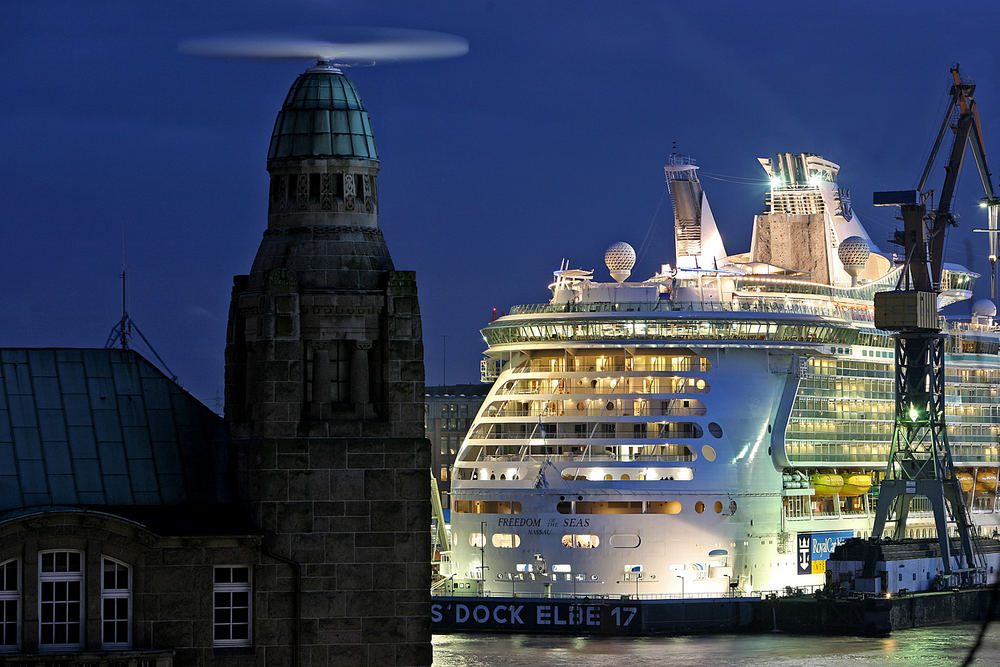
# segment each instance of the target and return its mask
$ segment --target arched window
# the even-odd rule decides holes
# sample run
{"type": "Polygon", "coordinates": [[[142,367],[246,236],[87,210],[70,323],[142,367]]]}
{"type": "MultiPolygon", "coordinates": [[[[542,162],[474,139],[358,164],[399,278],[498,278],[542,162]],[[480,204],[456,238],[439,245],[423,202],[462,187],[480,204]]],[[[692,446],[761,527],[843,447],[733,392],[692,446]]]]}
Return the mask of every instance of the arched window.
{"type": "Polygon", "coordinates": [[[104,556],[102,563],[101,595],[102,619],[102,647],[106,649],[118,649],[129,648],[131,644],[131,568],[123,562],[104,556]]]}
{"type": "Polygon", "coordinates": [[[19,561],[15,559],[0,563],[0,652],[10,652],[17,651],[19,647],[20,594],[20,582],[19,561]]]}
{"type": "Polygon", "coordinates": [[[39,592],[38,599],[39,621],[39,644],[42,651],[76,650],[82,647],[84,615],[83,592],[83,559],[80,551],[44,551],[39,553],[39,592]]]}

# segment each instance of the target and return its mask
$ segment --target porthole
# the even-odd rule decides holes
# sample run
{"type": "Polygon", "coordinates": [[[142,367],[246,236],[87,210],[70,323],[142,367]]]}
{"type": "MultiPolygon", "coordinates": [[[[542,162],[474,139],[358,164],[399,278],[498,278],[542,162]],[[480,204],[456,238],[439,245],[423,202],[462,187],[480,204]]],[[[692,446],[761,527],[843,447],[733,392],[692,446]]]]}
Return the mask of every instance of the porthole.
{"type": "Polygon", "coordinates": [[[626,473],[625,473],[620,476],[621,481],[622,480],[630,480],[630,475],[626,473]]]}
{"type": "Polygon", "coordinates": [[[705,503],[701,501],[697,501],[695,505],[695,509],[696,513],[700,514],[704,512],[705,508],[705,503]]]}
{"type": "Polygon", "coordinates": [[[718,423],[714,422],[710,422],[708,425],[708,429],[712,436],[716,438],[721,438],[723,435],[723,431],[721,427],[718,423]]]}
{"type": "Polygon", "coordinates": [[[604,476],[604,480],[607,481],[613,480],[613,475],[609,473],[606,473],[604,476]]]}
{"type": "Polygon", "coordinates": [[[717,514],[721,514],[723,510],[723,503],[720,501],[715,501],[714,506],[714,510],[717,514]]]}
{"type": "Polygon", "coordinates": [[[716,452],[712,446],[708,445],[703,445],[701,449],[702,455],[708,462],[714,462],[716,459],[716,452]]]}

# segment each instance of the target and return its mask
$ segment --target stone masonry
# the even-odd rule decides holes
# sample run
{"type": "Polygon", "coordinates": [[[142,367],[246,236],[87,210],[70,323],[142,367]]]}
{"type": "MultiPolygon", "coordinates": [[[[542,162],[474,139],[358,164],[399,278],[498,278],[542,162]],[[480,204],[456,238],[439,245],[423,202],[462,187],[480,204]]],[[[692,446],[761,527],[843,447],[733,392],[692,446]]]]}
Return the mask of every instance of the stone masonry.
{"type": "MultiPolygon", "coordinates": [[[[289,562],[299,575],[298,633],[291,643],[301,665],[426,665],[431,663],[429,603],[430,509],[428,486],[430,451],[423,433],[423,353],[415,274],[395,270],[377,222],[376,160],[350,155],[282,155],[267,161],[272,181],[267,229],[249,274],[234,279],[227,346],[226,415],[233,438],[242,496],[263,532],[263,547],[289,562]]],[[[306,77],[344,77],[338,71],[309,71],[300,78],[306,77]]]]}

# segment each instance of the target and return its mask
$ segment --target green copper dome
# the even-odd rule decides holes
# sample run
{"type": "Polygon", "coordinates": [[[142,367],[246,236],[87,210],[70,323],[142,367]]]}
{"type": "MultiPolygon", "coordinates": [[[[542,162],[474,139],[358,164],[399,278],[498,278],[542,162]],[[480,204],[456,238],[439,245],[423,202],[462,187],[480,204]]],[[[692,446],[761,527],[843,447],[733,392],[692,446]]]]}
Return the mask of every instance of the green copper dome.
{"type": "Polygon", "coordinates": [[[374,139],[369,118],[361,100],[351,81],[336,68],[321,62],[299,76],[292,86],[275,123],[268,154],[268,160],[291,158],[354,158],[378,160],[374,139]]]}

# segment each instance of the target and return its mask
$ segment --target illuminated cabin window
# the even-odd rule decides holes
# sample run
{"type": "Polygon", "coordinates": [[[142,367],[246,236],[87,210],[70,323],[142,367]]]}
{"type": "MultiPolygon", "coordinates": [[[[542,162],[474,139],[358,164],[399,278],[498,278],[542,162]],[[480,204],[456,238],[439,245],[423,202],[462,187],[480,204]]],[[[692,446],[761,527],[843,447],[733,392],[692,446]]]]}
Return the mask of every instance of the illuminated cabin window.
{"type": "Polygon", "coordinates": [[[564,534],[562,537],[562,546],[569,548],[597,548],[600,543],[598,535],[584,534],[564,534]]]}
{"type": "Polygon", "coordinates": [[[715,501],[714,506],[714,510],[717,514],[721,514],[723,510],[723,503],[720,501],[715,501]]]}
{"type": "Polygon", "coordinates": [[[703,445],[701,449],[702,455],[706,461],[710,462],[714,462],[717,456],[714,448],[709,445],[703,445]]]}
{"type": "Polygon", "coordinates": [[[642,501],[578,501],[574,502],[568,501],[562,501],[557,504],[556,509],[562,514],[679,514],[682,510],[682,504],[678,501],[649,501],[644,504],[642,501]]]}
{"type": "Polygon", "coordinates": [[[610,501],[606,502],[588,501],[580,501],[576,503],[576,514],[643,514],[642,501],[610,501]]]}
{"type": "Polygon", "coordinates": [[[520,514],[522,510],[522,506],[520,502],[516,501],[481,501],[455,500],[453,503],[453,510],[458,513],[497,514],[520,514]]]}
{"type": "MultiPolygon", "coordinates": [[[[568,467],[563,469],[561,476],[563,480],[596,482],[607,481],[615,481],[616,476],[619,481],[688,481],[693,479],[693,469],[688,467],[672,466],[652,468],[615,468],[609,473],[607,467],[568,467]]],[[[692,448],[685,445],[656,445],[642,448],[643,453],[653,452],[664,460],[695,461],[697,457],[692,448]]]]}
{"type": "Polygon", "coordinates": [[[496,548],[517,548],[520,544],[520,535],[503,533],[494,533],[491,538],[492,546],[496,548]]]}
{"type": "Polygon", "coordinates": [[[683,508],[679,501],[651,501],[647,503],[647,514],[679,514],[683,508]]]}
{"type": "Polygon", "coordinates": [[[698,501],[695,505],[695,509],[696,513],[700,514],[704,512],[705,508],[705,503],[702,501],[698,501]]]}
{"type": "Polygon", "coordinates": [[[469,538],[469,544],[471,547],[480,548],[485,546],[485,538],[483,533],[476,532],[474,533],[470,533],[469,538]]]}

